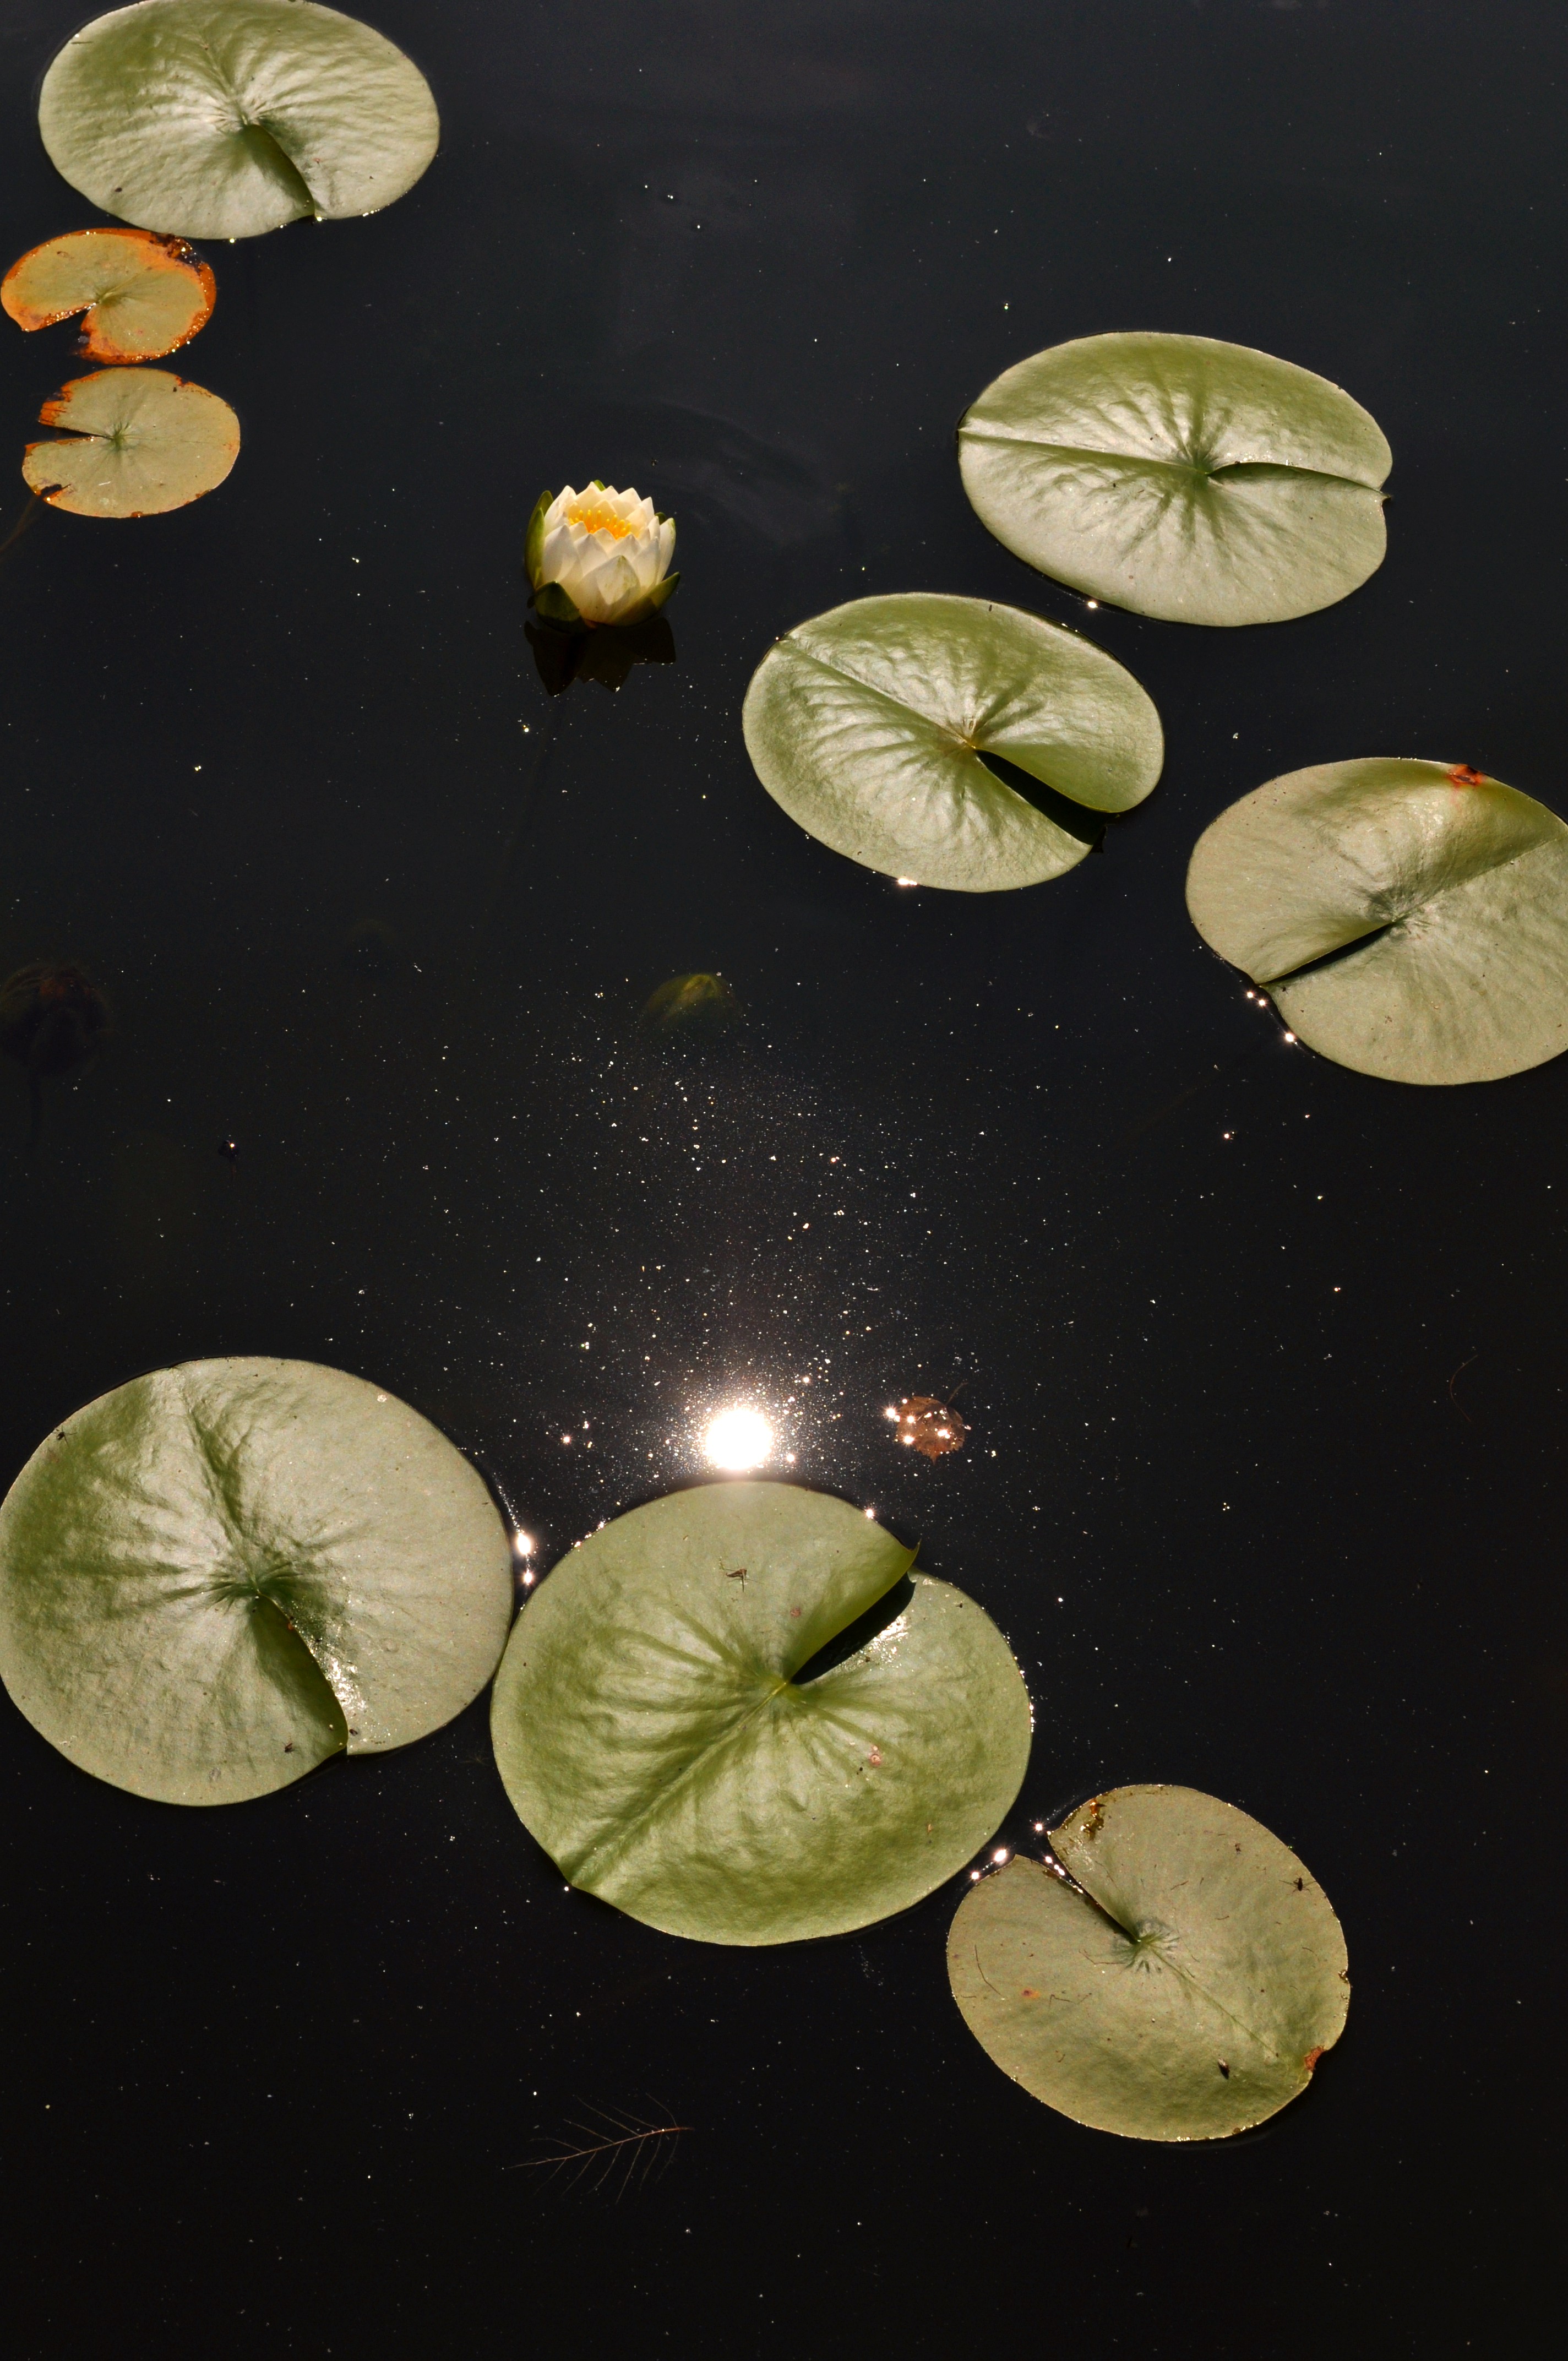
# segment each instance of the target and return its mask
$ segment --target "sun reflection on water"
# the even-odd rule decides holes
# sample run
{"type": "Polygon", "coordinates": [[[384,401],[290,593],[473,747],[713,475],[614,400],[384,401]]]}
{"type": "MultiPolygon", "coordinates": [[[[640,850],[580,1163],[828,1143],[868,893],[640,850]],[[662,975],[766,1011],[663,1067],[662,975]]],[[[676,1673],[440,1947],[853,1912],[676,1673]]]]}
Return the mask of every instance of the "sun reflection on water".
{"type": "Polygon", "coordinates": [[[739,1404],[718,1411],[709,1422],[703,1435],[703,1453],[710,1464],[725,1473],[744,1473],[764,1465],[773,1454],[774,1439],[770,1422],[754,1408],[739,1404]]]}

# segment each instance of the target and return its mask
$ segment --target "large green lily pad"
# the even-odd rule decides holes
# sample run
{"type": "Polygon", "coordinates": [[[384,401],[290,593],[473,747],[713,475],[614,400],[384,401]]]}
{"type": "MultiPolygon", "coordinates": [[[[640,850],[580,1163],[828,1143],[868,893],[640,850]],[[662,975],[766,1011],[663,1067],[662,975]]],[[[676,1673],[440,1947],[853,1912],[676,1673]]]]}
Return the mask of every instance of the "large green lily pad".
{"type": "Polygon", "coordinates": [[[1041,2101],[1081,2124],[1130,2136],[1174,2142],[1224,2137],[1269,2117],[1306,2088],[1321,2056],[1340,2037],[1350,1990],[1343,1935],[1327,1898],[1295,1854],[1267,1829],[1235,1807],[1183,1786],[1137,1785],[1113,1790],[1082,1806],[1050,1836],[1052,1850],[1077,1886],[1022,1855],[974,1886],[959,1909],[948,1938],[948,1971],[954,1995],[969,2026],[998,2066],[1041,2101]]]}
{"type": "Polygon", "coordinates": [[[1074,588],[1150,617],[1230,627],[1287,620],[1329,606],[1356,588],[1381,565],[1387,545],[1381,488],[1392,465],[1388,445],[1374,420],[1343,390],[1308,370],[1245,346],[1180,335],[1113,333],[1075,340],[1041,352],[1006,370],[981,396],[959,424],[959,461],[965,489],[983,522],[1014,555],[1074,588]]]}
{"type": "Polygon", "coordinates": [[[1448,1084],[1497,1079],[1540,1064],[1568,1048],[1568,825],[1541,803],[1464,765],[1382,757],[1314,766],[1277,778],[1230,807],[1201,837],[1190,863],[1186,897],[1195,926],[1212,948],[1263,985],[1297,1037],[1329,1058],[1360,1071],[1409,1083],[1448,1084]]]}
{"type": "Polygon", "coordinates": [[[143,368],[112,368],[70,381],[40,412],[40,423],[68,430],[63,435],[27,445],[22,472],[29,486],[54,506],[80,515],[121,519],[165,512],[203,496],[225,480],[238,454],[241,429],[236,413],[220,397],[170,372],[143,368]]]}
{"type": "Polygon", "coordinates": [[[440,123],[428,84],[411,61],[373,28],[312,0],[141,0],[88,23],[65,44],[48,69],[39,97],[39,128],[49,156],[65,179],[105,212],[149,229],[193,239],[257,236],[301,217],[340,218],[374,213],[408,192],[436,153],[440,123]]]}
{"type": "Polygon", "coordinates": [[[843,1501],[775,1482],[737,1480],[685,1490],[623,1515],[567,1554],[530,1603],[509,1644],[492,1698],[492,1732],[500,1774],[518,1814],[572,1883],[670,1933],[741,1946],[843,1933],[914,1904],[963,1864],[994,1829],[1020,1787],[1030,1744],[1030,1709],[1019,1669],[990,1618],[959,1589],[918,1575],[905,1609],[859,1650],[805,1683],[794,1676],[907,1576],[915,1554],[843,1501]]]}
{"type": "Polygon", "coordinates": [[[749,753],[766,790],[809,834],[865,866],[904,881],[978,893],[1030,885],[1064,873],[1091,851],[1096,831],[1086,815],[1121,812],[1139,803],[1158,781],[1164,740],[1154,703],[1121,664],[1079,635],[1011,607],[947,594],[903,593],[858,599],[796,626],[770,650],[751,682],[742,719],[749,753]],[[1017,785],[985,763],[987,754],[1017,770],[1017,785]]]}
{"type": "Polygon", "coordinates": [[[138,1378],[88,1404],[44,1440],[0,1506],[0,1675],[14,1702],[46,1739],[84,1770],[142,1796],[190,1805],[235,1802],[286,1786],[334,1752],[372,1752],[403,1745],[444,1724],[478,1693],[499,1660],[512,1605],[510,1542],[480,1477],[434,1427],[387,1392],[341,1371],[284,1359],[238,1358],[192,1363],[138,1378]]]}

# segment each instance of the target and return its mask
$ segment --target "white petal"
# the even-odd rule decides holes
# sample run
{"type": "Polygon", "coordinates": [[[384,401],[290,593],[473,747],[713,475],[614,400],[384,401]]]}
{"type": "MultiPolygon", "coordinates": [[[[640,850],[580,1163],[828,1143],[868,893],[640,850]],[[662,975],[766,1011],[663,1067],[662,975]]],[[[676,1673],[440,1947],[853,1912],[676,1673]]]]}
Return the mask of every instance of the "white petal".
{"type": "Polygon", "coordinates": [[[579,567],[568,588],[585,620],[596,622],[607,621],[620,590],[620,561],[613,556],[602,559],[590,559],[579,567]]]}
{"type": "Polygon", "coordinates": [[[667,518],[659,526],[660,562],[658,577],[661,581],[667,572],[674,555],[675,540],[675,527],[673,520],[667,518]]]}
{"type": "Polygon", "coordinates": [[[618,557],[603,569],[595,586],[598,620],[606,622],[617,622],[642,604],[645,595],[632,569],[623,558],[618,557]]]}
{"type": "Polygon", "coordinates": [[[541,566],[543,578],[559,579],[559,569],[571,562],[574,546],[570,528],[558,523],[552,528],[547,522],[541,549],[541,566]]]}

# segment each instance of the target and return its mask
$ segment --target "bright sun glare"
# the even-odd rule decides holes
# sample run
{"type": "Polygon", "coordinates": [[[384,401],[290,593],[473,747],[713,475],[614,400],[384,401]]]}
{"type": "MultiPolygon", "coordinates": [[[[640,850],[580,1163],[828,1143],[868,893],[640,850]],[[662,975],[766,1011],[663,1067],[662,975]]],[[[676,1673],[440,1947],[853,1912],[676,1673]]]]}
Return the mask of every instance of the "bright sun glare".
{"type": "Polygon", "coordinates": [[[708,1424],[703,1441],[704,1453],[711,1465],[727,1472],[743,1473],[762,1465],[771,1455],[773,1442],[773,1431],[765,1419],[754,1409],[737,1407],[718,1412],[708,1424]]]}

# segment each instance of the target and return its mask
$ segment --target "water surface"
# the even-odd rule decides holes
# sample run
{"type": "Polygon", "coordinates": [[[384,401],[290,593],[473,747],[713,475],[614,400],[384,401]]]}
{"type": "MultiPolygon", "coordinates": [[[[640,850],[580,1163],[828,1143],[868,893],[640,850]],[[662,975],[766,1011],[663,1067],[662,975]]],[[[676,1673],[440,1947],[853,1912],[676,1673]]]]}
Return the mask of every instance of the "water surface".
{"type": "MultiPolygon", "coordinates": [[[[1382,752],[1470,762],[1563,809],[1563,18],[1532,0],[690,0],[374,5],[433,79],[446,128],[438,164],[389,214],[213,249],[219,305],[184,365],[240,411],[246,447],[224,489],[180,515],[119,526],[44,514],[0,562],[0,974],[40,956],[81,961],[112,1002],[115,1038],[93,1069],[50,1088],[33,1149],[25,1077],[0,1073],[5,1321],[0,1458],[7,1480],[51,1420],[148,1367],[225,1351],[300,1355],[365,1372],[434,1417],[499,1479],[548,1559],[606,1516],[696,1474],[707,1412],[745,1400],[776,1417],[798,1476],[874,1509],[1003,1623],[1036,1698],[1036,1756],[1009,1837],[1115,1781],[1182,1780],[1242,1804],[1299,1849],[1342,1913],[1355,1981],[1349,2030],[1304,2102],[1244,2143],[1169,2152],[1080,2131],[1017,2092],[963,2031],[942,1967],[954,1888],[863,1938],[749,1955],[673,1943],[566,1892],[512,1817],[490,1763],[483,1702],[434,1741],[228,1814],[162,1811],[82,1778],[6,1708],[11,2301],[28,2356],[562,2353],[845,2357],[1051,2344],[1249,2361],[1538,2349],[1539,2268],[1564,2192],[1540,2094],[1552,2060],[1565,1699],[1561,1499],[1565,1067],[1453,1092],[1384,1086],[1293,1049],[1190,932],[1180,882],[1196,834],[1238,794],[1298,764],[1382,752]],[[1298,624],[1210,633],[1086,608],[992,543],[959,488],[952,424],[1000,368],[1058,338],[1120,326],[1187,330],[1261,346],[1347,385],[1393,442],[1388,563],[1350,602],[1298,624]],[[755,784],[738,728],[749,673],[778,631],[847,596],[920,587],[1010,600],[1093,633],[1156,697],[1169,741],[1162,786],[1065,881],[994,898],[901,891],[808,841],[755,784]],[[674,661],[548,697],[527,640],[521,537],[540,487],[598,476],[649,492],[680,522],[674,661]],[[618,2207],[508,2172],[587,2102],[694,2125],[659,2185],[618,2207]],[[744,1014],[707,1042],[651,1042],[637,1013],[670,975],[726,978],[744,1014]],[[932,1465],[894,1446],[886,1403],[961,1384],[968,1447],[932,1465]]],[[[17,0],[2,36],[5,257],[93,217],[38,148],[31,88],[79,8],[17,0]]],[[[39,401],[72,371],[69,335],[5,328],[0,368],[16,462],[39,401]]]]}

